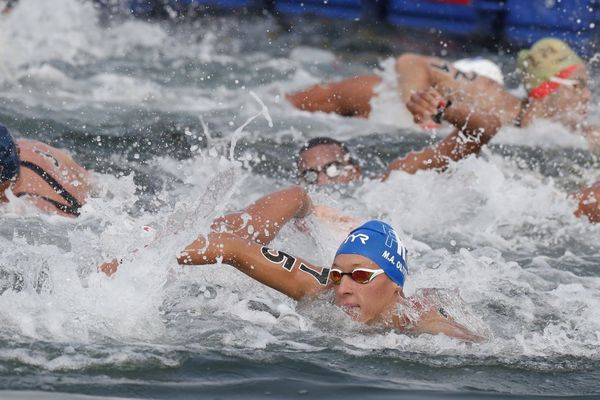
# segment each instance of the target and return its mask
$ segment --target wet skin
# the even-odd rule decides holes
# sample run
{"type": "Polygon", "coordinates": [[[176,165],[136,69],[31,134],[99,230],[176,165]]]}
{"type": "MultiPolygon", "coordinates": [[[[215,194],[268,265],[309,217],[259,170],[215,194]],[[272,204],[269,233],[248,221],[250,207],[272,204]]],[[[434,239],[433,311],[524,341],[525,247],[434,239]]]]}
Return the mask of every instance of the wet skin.
{"type": "Polygon", "coordinates": [[[358,167],[352,165],[349,155],[337,144],[322,144],[313,147],[301,153],[298,163],[299,176],[301,177],[303,172],[310,169],[319,171],[318,177],[315,185],[323,185],[341,183],[348,183],[360,179],[360,171],[358,167]],[[337,162],[343,166],[352,166],[352,168],[345,169],[341,169],[339,175],[334,177],[330,177],[324,172],[324,167],[333,162],[337,162]]]}
{"type": "MultiPolygon", "coordinates": [[[[343,276],[339,285],[334,285],[335,297],[335,304],[339,306],[353,319],[358,322],[365,323],[392,322],[397,303],[403,298],[403,290],[384,274],[379,274],[370,283],[363,284],[356,282],[348,275],[343,276]]],[[[332,267],[348,272],[360,267],[378,270],[380,269],[374,262],[363,256],[351,254],[339,254],[334,260],[332,267]]]]}
{"type": "Polygon", "coordinates": [[[568,126],[575,127],[583,122],[587,116],[587,109],[592,97],[592,93],[587,84],[589,77],[587,70],[584,65],[579,65],[567,80],[576,82],[574,85],[562,84],[556,90],[541,101],[544,106],[544,110],[547,114],[547,117],[558,120],[568,126]]]}

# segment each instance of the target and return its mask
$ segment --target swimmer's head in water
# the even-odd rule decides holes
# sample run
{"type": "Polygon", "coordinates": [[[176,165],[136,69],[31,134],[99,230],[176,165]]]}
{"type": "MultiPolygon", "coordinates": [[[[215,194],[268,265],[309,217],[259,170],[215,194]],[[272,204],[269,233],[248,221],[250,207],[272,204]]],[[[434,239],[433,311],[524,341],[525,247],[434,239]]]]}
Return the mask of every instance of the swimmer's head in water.
{"type": "Polygon", "coordinates": [[[342,243],[336,253],[336,256],[343,254],[354,254],[363,256],[370,260],[380,267],[391,280],[401,287],[403,287],[408,270],[407,261],[407,251],[394,230],[389,224],[376,220],[372,220],[353,230],[342,243]]]}
{"type": "Polygon", "coordinates": [[[502,71],[498,65],[491,61],[480,57],[476,57],[472,58],[467,58],[459,60],[453,63],[453,66],[458,70],[464,73],[470,73],[474,72],[481,76],[487,77],[501,85],[504,85],[504,79],[502,71]]]}
{"type": "MultiPolygon", "coordinates": [[[[519,54],[517,60],[517,66],[522,75],[523,82],[526,89],[529,92],[546,82],[562,73],[563,75],[567,73],[568,69],[576,65],[585,65],[583,61],[569,46],[569,45],[561,40],[553,38],[545,38],[538,41],[528,50],[522,50],[519,54]]],[[[560,76],[560,78],[566,78],[569,76],[560,76]]]]}
{"type": "Polygon", "coordinates": [[[308,184],[321,185],[347,183],[354,181],[360,178],[360,168],[352,158],[348,149],[343,143],[331,138],[323,137],[310,139],[299,151],[297,160],[298,176],[301,180],[308,184]]]}
{"type": "Polygon", "coordinates": [[[15,178],[19,174],[20,164],[16,146],[14,140],[6,127],[0,125],[0,184],[15,178]]]}

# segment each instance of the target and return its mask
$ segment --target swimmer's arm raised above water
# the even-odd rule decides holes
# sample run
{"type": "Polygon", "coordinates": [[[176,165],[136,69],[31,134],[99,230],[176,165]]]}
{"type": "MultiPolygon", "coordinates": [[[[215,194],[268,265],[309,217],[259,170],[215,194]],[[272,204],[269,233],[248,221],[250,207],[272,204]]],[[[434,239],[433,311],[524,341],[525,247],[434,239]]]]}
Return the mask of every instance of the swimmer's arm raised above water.
{"type": "Polygon", "coordinates": [[[264,247],[276,236],[281,227],[292,218],[302,218],[311,211],[311,199],[301,187],[293,187],[270,194],[258,200],[242,212],[230,214],[216,220],[212,226],[212,231],[207,237],[201,236],[188,246],[177,258],[180,265],[196,265],[215,264],[220,258],[223,263],[231,265],[258,281],[295,299],[299,299],[319,292],[326,287],[329,269],[318,267],[285,253],[264,247]]]}
{"type": "MultiPolygon", "coordinates": [[[[438,169],[442,170],[447,167],[450,161],[457,161],[479,151],[481,147],[489,142],[501,127],[501,121],[497,117],[476,111],[459,101],[454,101],[451,106],[447,108],[443,115],[444,119],[454,125],[457,129],[441,141],[420,151],[415,151],[390,163],[383,179],[387,179],[393,170],[401,170],[408,173],[414,173],[420,170],[438,169]]],[[[438,106],[441,101],[447,102],[452,99],[444,99],[437,90],[431,88],[413,95],[407,105],[417,123],[421,122],[438,111],[438,106]]]]}

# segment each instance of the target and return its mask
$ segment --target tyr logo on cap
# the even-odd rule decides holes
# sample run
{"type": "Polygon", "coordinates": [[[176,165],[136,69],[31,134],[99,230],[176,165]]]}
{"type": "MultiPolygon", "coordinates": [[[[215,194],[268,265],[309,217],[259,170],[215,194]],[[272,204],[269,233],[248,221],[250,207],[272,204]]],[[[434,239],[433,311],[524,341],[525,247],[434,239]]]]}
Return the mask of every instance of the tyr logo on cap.
{"type": "Polygon", "coordinates": [[[355,243],[353,242],[357,239],[364,245],[366,245],[366,243],[369,239],[369,236],[365,234],[361,233],[357,234],[354,234],[350,233],[344,242],[345,243],[347,243],[350,239],[350,242],[355,243]]]}

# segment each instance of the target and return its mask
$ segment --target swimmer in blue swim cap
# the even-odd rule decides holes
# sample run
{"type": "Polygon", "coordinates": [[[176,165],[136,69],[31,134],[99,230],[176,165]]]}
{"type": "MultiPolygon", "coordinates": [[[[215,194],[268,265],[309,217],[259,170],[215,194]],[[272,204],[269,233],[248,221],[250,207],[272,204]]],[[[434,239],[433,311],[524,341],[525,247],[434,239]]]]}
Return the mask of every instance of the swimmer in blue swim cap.
{"type": "Polygon", "coordinates": [[[336,253],[329,277],[335,289],[336,299],[336,304],[360,322],[368,322],[393,313],[399,299],[403,297],[403,286],[408,273],[407,258],[407,251],[397,234],[389,224],[381,221],[374,220],[366,223],[352,231],[342,243],[336,253]],[[361,284],[356,291],[356,283],[361,284]]]}
{"type": "Polygon", "coordinates": [[[177,258],[180,265],[202,265],[220,262],[233,266],[254,279],[296,300],[318,296],[324,292],[333,290],[335,294],[335,303],[355,321],[372,325],[380,325],[408,333],[443,334],[466,341],[479,341],[483,338],[456,322],[444,309],[434,306],[424,298],[405,298],[403,288],[408,275],[407,251],[395,230],[387,223],[375,220],[365,223],[353,230],[343,239],[330,268],[317,266],[307,261],[267,246],[276,236],[283,225],[292,219],[300,219],[314,212],[318,219],[318,206],[314,206],[306,191],[299,187],[292,187],[262,197],[242,211],[219,218],[212,223],[210,235],[197,237],[177,258]]]}
{"type": "Polygon", "coordinates": [[[5,126],[0,125],[0,203],[8,203],[7,190],[12,191],[13,196],[22,198],[43,211],[60,215],[74,217],[78,216],[91,188],[91,176],[86,170],[77,164],[69,155],[58,149],[35,140],[21,139],[15,140],[5,126]]]}
{"type": "Polygon", "coordinates": [[[20,162],[15,142],[6,127],[0,125],[0,190],[3,192],[8,188],[10,181],[16,178],[20,169],[20,162]]]}

